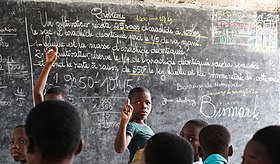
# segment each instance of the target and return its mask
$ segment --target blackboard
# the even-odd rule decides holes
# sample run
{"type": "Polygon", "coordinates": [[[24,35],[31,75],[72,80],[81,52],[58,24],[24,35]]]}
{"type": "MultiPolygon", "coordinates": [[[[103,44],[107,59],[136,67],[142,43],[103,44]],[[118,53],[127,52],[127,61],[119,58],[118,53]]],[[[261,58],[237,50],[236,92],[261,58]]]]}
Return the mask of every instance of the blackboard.
{"type": "Polygon", "coordinates": [[[128,92],[131,88],[138,86],[145,86],[151,91],[153,107],[152,111],[148,119],[148,123],[155,132],[168,131],[178,133],[185,122],[191,119],[199,118],[211,123],[218,123],[227,126],[232,133],[232,143],[234,147],[234,156],[230,159],[234,162],[240,162],[245,144],[256,130],[270,124],[279,124],[279,28],[279,15],[275,13],[221,9],[200,9],[175,6],[171,7],[139,4],[79,3],[66,3],[19,1],[0,1],[0,135],[0,163],[13,163],[8,150],[10,132],[15,125],[23,123],[28,112],[33,106],[32,92],[34,84],[44,64],[44,53],[46,48],[55,45],[59,45],[59,55],[49,77],[46,88],[53,86],[60,86],[67,90],[70,102],[78,108],[83,121],[83,129],[82,133],[86,143],[83,153],[75,159],[75,163],[113,164],[128,163],[128,151],[121,155],[114,152],[113,143],[119,125],[120,115],[119,110],[125,103],[128,92]]]}

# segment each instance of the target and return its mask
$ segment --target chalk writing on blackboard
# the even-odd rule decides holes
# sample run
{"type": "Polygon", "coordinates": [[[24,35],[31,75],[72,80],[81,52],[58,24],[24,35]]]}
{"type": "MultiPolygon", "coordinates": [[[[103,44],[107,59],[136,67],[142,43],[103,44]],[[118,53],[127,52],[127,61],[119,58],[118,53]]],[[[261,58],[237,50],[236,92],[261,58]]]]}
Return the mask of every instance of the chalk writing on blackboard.
{"type": "Polygon", "coordinates": [[[259,13],[257,17],[257,22],[256,31],[258,35],[256,35],[256,44],[255,48],[258,50],[263,51],[267,51],[275,49],[278,47],[278,28],[279,18],[279,14],[263,13],[259,13]]]}
{"type": "MultiPolygon", "coordinates": [[[[76,106],[81,115],[84,128],[82,132],[86,145],[83,153],[76,159],[78,163],[91,163],[95,160],[96,164],[111,163],[127,163],[127,155],[117,155],[113,150],[113,142],[120,119],[120,110],[126,101],[129,90],[136,86],[146,86],[152,93],[153,108],[148,122],[155,131],[178,131],[188,119],[200,118],[212,123],[219,123],[227,125],[233,132],[233,142],[240,151],[249,136],[239,134],[253,134],[255,128],[268,124],[276,123],[279,118],[277,114],[279,107],[279,57],[276,50],[278,45],[278,28],[279,18],[278,14],[252,11],[241,11],[226,9],[211,9],[207,10],[186,8],[113,4],[79,3],[27,2],[15,3],[10,2],[0,2],[4,6],[0,16],[0,106],[4,108],[0,110],[0,131],[4,137],[0,136],[1,141],[6,142],[9,135],[8,131],[17,123],[23,122],[24,117],[32,106],[32,88],[45,62],[45,49],[54,45],[59,47],[58,56],[47,81],[46,89],[53,86],[61,86],[67,91],[69,102],[76,106]]],[[[9,153],[5,157],[0,159],[0,163],[8,163],[9,153]]],[[[235,162],[241,154],[237,154],[235,162]]]]}

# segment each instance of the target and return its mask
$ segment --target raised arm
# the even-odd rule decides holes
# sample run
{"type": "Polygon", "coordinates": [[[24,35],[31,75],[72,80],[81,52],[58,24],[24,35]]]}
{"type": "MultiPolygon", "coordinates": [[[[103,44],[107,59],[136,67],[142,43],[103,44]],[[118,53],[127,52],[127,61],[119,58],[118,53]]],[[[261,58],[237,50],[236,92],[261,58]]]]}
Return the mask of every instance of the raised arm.
{"type": "Polygon", "coordinates": [[[46,54],[46,62],[36,82],[34,89],[34,99],[35,105],[36,105],[44,101],[44,98],[43,93],[47,80],[48,76],[54,62],[55,62],[57,55],[58,51],[58,47],[56,45],[55,47],[47,49],[46,54]]]}
{"type": "Polygon", "coordinates": [[[126,132],[126,128],[129,121],[131,117],[133,112],[133,108],[131,104],[129,98],[128,101],[125,106],[121,109],[121,120],[120,125],[115,141],[114,146],[115,150],[117,153],[121,153],[125,151],[125,150],[129,144],[131,140],[131,138],[126,132]]]}

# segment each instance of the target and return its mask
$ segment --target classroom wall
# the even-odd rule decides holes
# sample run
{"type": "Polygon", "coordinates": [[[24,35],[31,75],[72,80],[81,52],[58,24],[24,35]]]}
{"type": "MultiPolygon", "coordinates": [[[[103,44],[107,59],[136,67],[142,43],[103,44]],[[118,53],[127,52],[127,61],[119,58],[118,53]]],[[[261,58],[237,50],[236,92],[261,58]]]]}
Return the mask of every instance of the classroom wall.
{"type": "MultiPolygon", "coordinates": [[[[172,4],[186,7],[184,6],[189,6],[201,8],[207,8],[211,7],[220,8],[228,8],[233,9],[252,10],[265,11],[274,12],[280,12],[280,0],[241,0],[243,1],[237,0],[103,0],[102,2],[107,3],[105,2],[112,3],[130,3],[128,4],[135,3],[154,4],[161,5],[163,6],[172,4]]],[[[101,2],[98,0],[34,0],[40,2],[44,1],[61,2],[101,2]]],[[[24,0],[22,1],[26,1],[28,0],[24,0]]]]}

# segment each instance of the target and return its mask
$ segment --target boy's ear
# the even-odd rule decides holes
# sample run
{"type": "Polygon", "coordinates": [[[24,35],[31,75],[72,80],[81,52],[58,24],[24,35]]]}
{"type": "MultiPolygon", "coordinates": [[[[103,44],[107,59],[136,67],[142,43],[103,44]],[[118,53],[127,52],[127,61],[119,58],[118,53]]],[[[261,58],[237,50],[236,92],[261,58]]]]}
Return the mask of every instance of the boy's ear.
{"type": "Polygon", "coordinates": [[[228,156],[232,156],[233,154],[233,146],[231,144],[228,149],[228,156]]]}
{"type": "Polygon", "coordinates": [[[76,155],[80,154],[84,146],[84,142],[85,143],[83,139],[80,139],[80,142],[75,152],[75,156],[76,155]]]}
{"type": "Polygon", "coordinates": [[[203,158],[202,157],[202,150],[201,146],[198,146],[198,153],[199,157],[203,158]]]}

